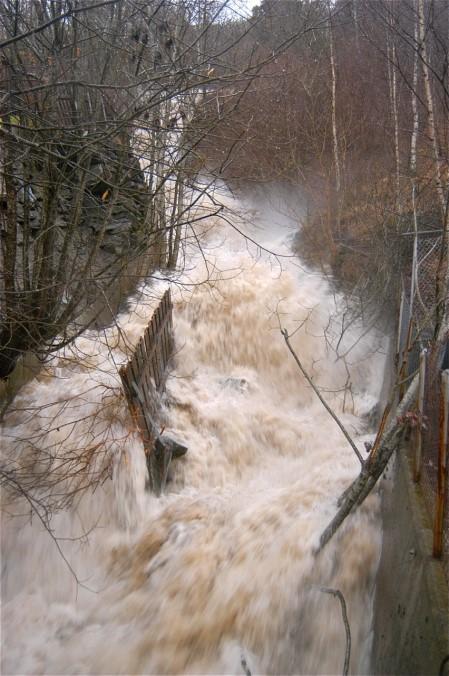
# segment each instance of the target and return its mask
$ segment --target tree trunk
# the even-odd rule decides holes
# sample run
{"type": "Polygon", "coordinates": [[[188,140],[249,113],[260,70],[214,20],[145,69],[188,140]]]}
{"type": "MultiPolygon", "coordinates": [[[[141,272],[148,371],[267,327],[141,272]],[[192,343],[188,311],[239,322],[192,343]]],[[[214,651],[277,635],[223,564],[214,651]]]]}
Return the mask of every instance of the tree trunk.
{"type": "Polygon", "coordinates": [[[419,47],[424,85],[428,119],[428,134],[432,145],[434,160],[436,189],[440,203],[442,215],[444,216],[446,205],[442,180],[442,161],[441,161],[435,121],[434,105],[431,84],[429,64],[429,59],[426,42],[425,27],[424,0],[418,0],[419,47]]]}
{"type": "Polygon", "coordinates": [[[346,518],[351,513],[355,507],[360,506],[374,486],[384,470],[393,453],[399,447],[404,427],[398,419],[409,409],[416,397],[418,389],[419,376],[416,374],[405,395],[398,406],[387,427],[377,448],[373,450],[358,476],[340,498],[337,513],[321,535],[317,552],[321,551],[333,536],[346,518]]]}
{"type": "Polygon", "coordinates": [[[332,125],[333,147],[335,170],[335,184],[338,201],[341,188],[341,168],[340,164],[339,151],[337,127],[336,106],[336,69],[335,48],[333,36],[332,19],[330,8],[329,5],[329,35],[330,57],[332,88],[332,125]]]}

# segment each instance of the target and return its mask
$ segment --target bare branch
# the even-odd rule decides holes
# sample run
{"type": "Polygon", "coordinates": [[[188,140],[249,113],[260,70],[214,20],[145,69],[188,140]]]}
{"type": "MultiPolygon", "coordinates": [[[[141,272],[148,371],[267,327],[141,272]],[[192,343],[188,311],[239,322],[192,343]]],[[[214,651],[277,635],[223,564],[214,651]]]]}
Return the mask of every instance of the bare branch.
{"type": "Polygon", "coordinates": [[[346,642],[344,663],[343,670],[343,676],[347,676],[349,672],[350,659],[351,653],[351,634],[347,611],[346,602],[344,596],[340,590],[331,588],[322,587],[320,590],[324,593],[329,594],[337,598],[340,601],[342,617],[344,624],[346,636],[346,642]]]}
{"type": "Polygon", "coordinates": [[[288,348],[296,362],[303,375],[329,414],[335,421],[347,440],[363,467],[364,466],[364,462],[363,458],[349,434],[341,421],[324,399],[319,391],[319,390],[307,373],[291,345],[287,329],[280,329],[288,348]]]}
{"type": "Polygon", "coordinates": [[[75,15],[120,2],[122,0],[103,0],[102,2],[78,8],[71,8],[71,9],[32,29],[23,33],[18,34],[0,43],[0,49],[3,49],[17,42],[39,33],[53,25],[75,15]]]}
{"type": "Polygon", "coordinates": [[[359,475],[345,492],[340,500],[340,506],[335,516],[321,535],[316,553],[321,551],[337,531],[348,515],[352,512],[355,507],[360,506],[374,487],[387,465],[394,451],[399,447],[404,428],[399,419],[410,408],[416,397],[419,380],[417,373],[411,383],[404,397],[398,406],[378,446],[365,462],[359,475]]]}

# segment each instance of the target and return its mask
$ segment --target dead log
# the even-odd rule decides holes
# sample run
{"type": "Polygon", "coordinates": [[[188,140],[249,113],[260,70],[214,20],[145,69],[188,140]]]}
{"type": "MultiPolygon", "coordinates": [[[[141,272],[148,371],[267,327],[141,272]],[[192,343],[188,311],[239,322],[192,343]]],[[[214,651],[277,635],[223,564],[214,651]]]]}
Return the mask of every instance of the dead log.
{"type": "Polygon", "coordinates": [[[416,373],[409,387],[386,428],[378,446],[374,448],[361,470],[358,476],[344,492],[338,502],[339,506],[337,513],[321,535],[318,548],[315,553],[320,552],[333,536],[346,518],[354,509],[362,504],[375,485],[385,469],[394,451],[399,448],[405,428],[401,418],[408,409],[412,407],[417,395],[419,378],[416,373]]]}

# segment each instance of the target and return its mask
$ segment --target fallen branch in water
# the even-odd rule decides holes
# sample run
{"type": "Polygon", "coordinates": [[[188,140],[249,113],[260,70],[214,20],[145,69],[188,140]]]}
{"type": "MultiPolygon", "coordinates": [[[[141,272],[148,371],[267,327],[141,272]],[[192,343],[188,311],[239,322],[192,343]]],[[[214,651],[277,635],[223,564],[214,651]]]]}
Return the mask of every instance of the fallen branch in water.
{"type": "Polygon", "coordinates": [[[362,466],[359,475],[340,497],[337,503],[338,511],[330,523],[321,535],[318,548],[315,553],[319,553],[329,541],[349,514],[357,507],[361,505],[374,487],[384,470],[393,453],[399,446],[406,427],[404,423],[404,416],[412,406],[417,395],[419,377],[418,372],[413,378],[403,398],[397,407],[395,413],[391,418],[389,424],[385,425],[385,415],[375,443],[368,458],[364,461],[354,442],[342,423],[323,398],[315,384],[307,373],[289,341],[289,335],[286,329],[281,329],[282,334],[289,349],[304,377],[313,389],[323,405],[339,427],[355,452],[362,466]]]}
{"type": "Polygon", "coordinates": [[[411,408],[417,395],[419,378],[417,373],[413,379],[405,395],[397,407],[395,413],[391,418],[377,447],[371,454],[363,466],[358,476],[340,498],[338,511],[330,523],[321,535],[318,548],[316,553],[322,550],[355,507],[360,506],[374,487],[387,465],[394,451],[399,447],[405,428],[401,420],[402,416],[411,408]]]}
{"type": "Polygon", "coordinates": [[[327,411],[337,424],[360,461],[363,468],[364,462],[363,458],[354,442],[341,421],[322,396],[319,390],[306,371],[290,343],[288,331],[285,329],[281,329],[281,332],[284,338],[288,348],[296,362],[303,375],[327,411]]]}
{"type": "Polygon", "coordinates": [[[346,602],[344,596],[340,590],[331,588],[322,587],[320,590],[324,593],[332,595],[339,599],[341,607],[342,616],[345,629],[346,637],[346,641],[345,656],[343,670],[343,676],[347,676],[349,672],[349,668],[351,652],[351,634],[347,611],[346,602]]]}

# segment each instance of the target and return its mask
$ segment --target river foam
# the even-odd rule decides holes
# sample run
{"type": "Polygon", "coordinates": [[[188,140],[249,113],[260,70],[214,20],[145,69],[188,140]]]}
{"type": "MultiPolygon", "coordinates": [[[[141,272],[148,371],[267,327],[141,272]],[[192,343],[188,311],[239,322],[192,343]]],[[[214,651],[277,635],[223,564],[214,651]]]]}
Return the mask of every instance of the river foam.
{"type": "Polygon", "coordinates": [[[286,346],[279,327],[286,327],[301,361],[361,447],[371,437],[365,420],[380,396],[384,338],[354,323],[341,337],[339,302],[324,279],[289,257],[291,236],[297,226],[294,215],[284,213],[260,194],[240,203],[222,188],[215,198],[223,203],[222,214],[201,220],[184,241],[184,271],[172,286],[176,352],[163,403],[168,431],[187,443],[188,455],[173,463],[166,494],[159,500],[145,492],[145,461],[141,442],[131,426],[117,371],[142,333],[168,280],[142,286],[127,312],[118,317],[116,325],[101,332],[88,332],[53,360],[18,396],[2,427],[3,458],[9,471],[21,468],[42,478],[49,467],[57,478],[52,487],[41,478],[37,498],[76,490],[73,503],[54,514],[51,523],[53,539],[35,513],[30,523],[30,500],[10,502],[8,491],[3,492],[2,567],[3,673],[25,674],[244,674],[245,666],[253,673],[340,674],[345,650],[345,634],[338,600],[320,591],[323,586],[340,589],[346,598],[353,641],[351,671],[358,674],[368,669],[372,594],[380,544],[377,496],[370,497],[317,559],[312,552],[335,510],[337,497],[357,473],[358,459],[301,374],[286,346]],[[74,471],[88,449],[92,449],[84,476],[74,471]],[[81,491],[80,476],[95,480],[95,491],[81,491]]]}

